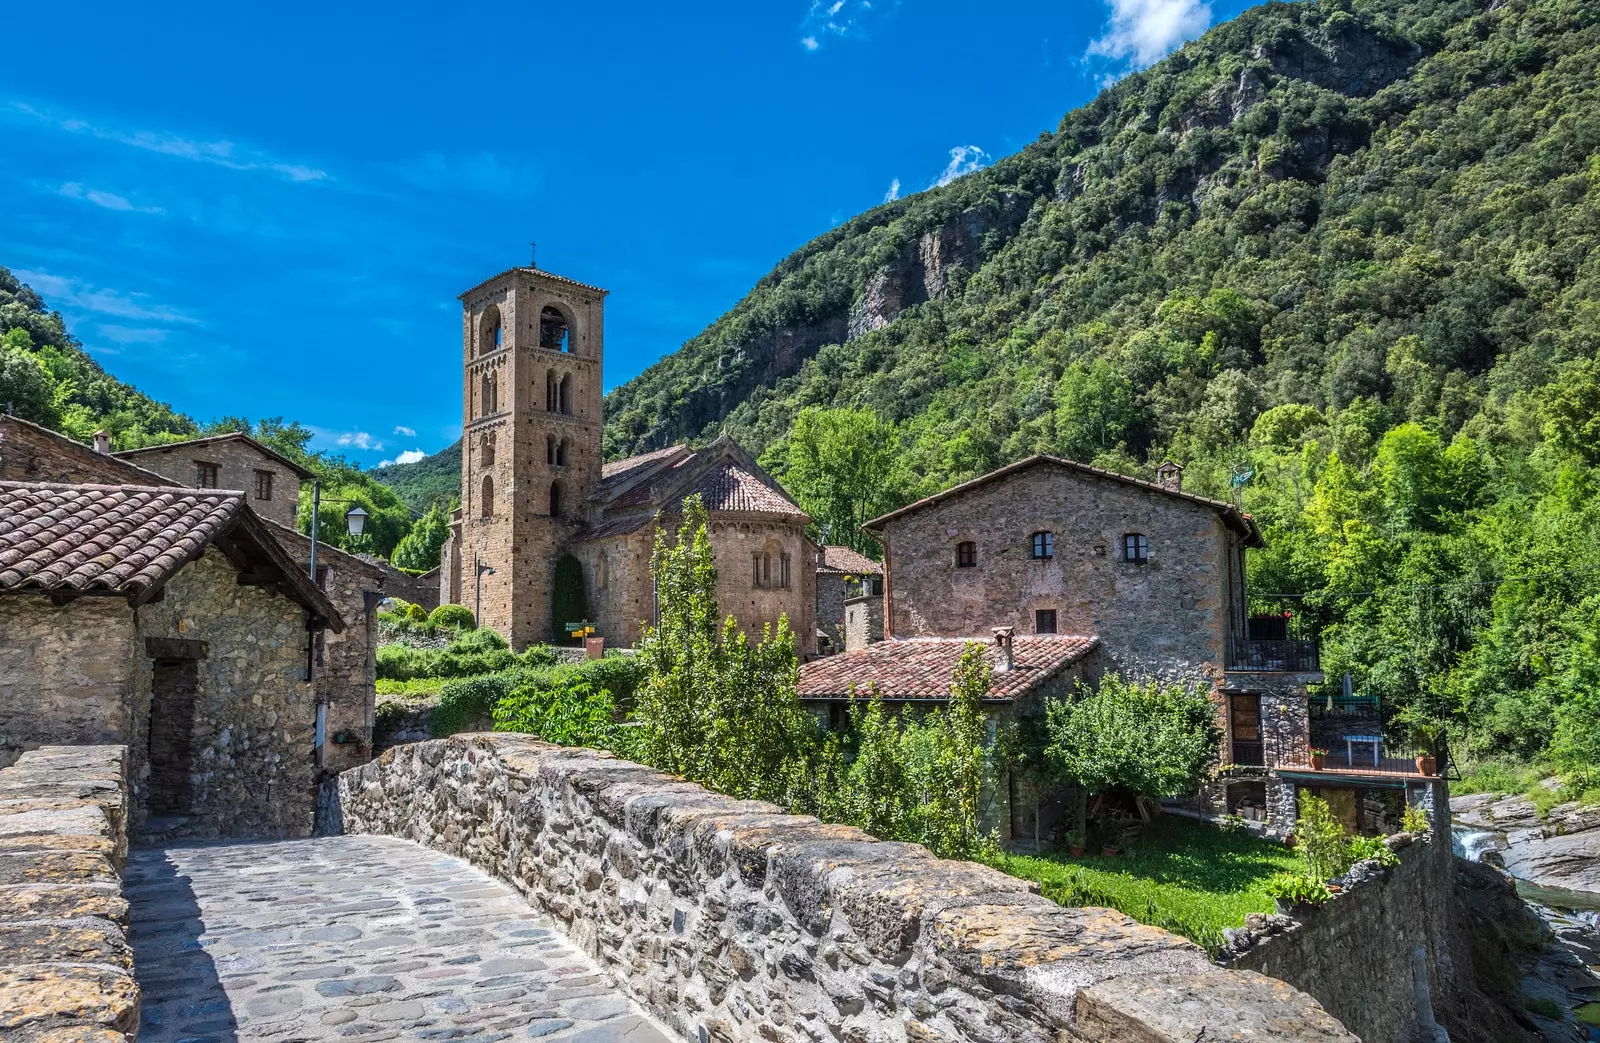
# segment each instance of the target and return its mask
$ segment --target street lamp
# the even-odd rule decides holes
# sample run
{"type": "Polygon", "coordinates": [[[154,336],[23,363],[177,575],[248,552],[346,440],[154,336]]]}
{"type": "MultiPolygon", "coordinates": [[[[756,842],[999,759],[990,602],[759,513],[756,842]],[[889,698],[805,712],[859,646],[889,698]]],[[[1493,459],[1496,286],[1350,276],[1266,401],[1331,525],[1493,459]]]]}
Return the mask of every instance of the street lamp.
{"type": "Polygon", "coordinates": [[[481,623],[481,598],[482,576],[495,574],[495,569],[479,561],[475,561],[476,569],[475,596],[475,604],[474,619],[481,623]]]}
{"type": "MultiPolygon", "coordinates": [[[[320,480],[313,480],[313,498],[310,537],[310,552],[309,569],[313,585],[317,580],[317,549],[319,537],[320,509],[320,480]]],[[[351,536],[360,537],[364,532],[366,520],[371,516],[355,501],[349,500],[329,499],[329,503],[351,506],[345,514],[347,530],[351,536]]]]}

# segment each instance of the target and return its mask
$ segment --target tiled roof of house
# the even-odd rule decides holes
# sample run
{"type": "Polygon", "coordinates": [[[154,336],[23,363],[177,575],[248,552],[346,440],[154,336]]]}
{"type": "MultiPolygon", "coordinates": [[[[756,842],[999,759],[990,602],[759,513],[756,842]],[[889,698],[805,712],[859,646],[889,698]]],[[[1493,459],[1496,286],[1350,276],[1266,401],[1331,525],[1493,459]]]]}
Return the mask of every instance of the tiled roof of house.
{"type": "Polygon", "coordinates": [[[790,500],[732,461],[725,461],[705,474],[684,496],[700,494],[707,511],[731,511],[787,515],[805,517],[804,512],[790,500]]]}
{"type": "Polygon", "coordinates": [[[620,479],[642,467],[656,462],[684,450],[685,446],[678,444],[615,461],[602,464],[602,480],[620,479]]]}
{"type": "Polygon", "coordinates": [[[258,453],[281,464],[303,479],[310,479],[316,476],[303,466],[267,446],[245,433],[236,431],[218,435],[210,436],[122,451],[115,453],[116,457],[129,460],[152,456],[190,447],[228,441],[239,441],[248,445],[258,453]]]}
{"type": "Polygon", "coordinates": [[[501,272],[487,279],[458,295],[458,299],[464,299],[479,289],[514,272],[525,272],[537,275],[545,279],[565,284],[593,292],[602,296],[608,296],[610,291],[541,269],[531,266],[517,266],[501,272]]]}
{"type": "Polygon", "coordinates": [[[654,520],[654,514],[636,514],[617,518],[607,519],[585,530],[579,538],[583,540],[593,540],[629,534],[647,526],[654,520]]]}
{"type": "Polygon", "coordinates": [[[96,594],[122,595],[141,603],[221,537],[246,545],[276,568],[282,585],[307,607],[339,630],[344,624],[327,599],[294,564],[258,518],[248,510],[242,493],[157,487],[0,482],[0,593],[96,594]]]}
{"type": "Polygon", "coordinates": [[[873,531],[882,531],[883,523],[958,495],[970,489],[1039,465],[1054,465],[1086,476],[1102,479],[1185,500],[1214,510],[1230,525],[1242,534],[1251,546],[1264,546],[1258,527],[1250,515],[1241,511],[1232,504],[1120,474],[1061,457],[1039,454],[1005,466],[922,499],[863,523],[862,528],[873,531]]]}
{"type": "Polygon", "coordinates": [[[817,568],[817,572],[853,575],[870,575],[883,573],[882,565],[849,547],[832,545],[826,545],[821,548],[821,555],[817,568]]]}
{"type": "MultiPolygon", "coordinates": [[[[799,694],[802,699],[834,699],[847,697],[853,684],[858,696],[869,696],[872,686],[886,700],[942,700],[948,698],[952,676],[968,642],[982,643],[991,668],[1000,664],[1000,651],[990,640],[943,638],[916,638],[878,642],[857,650],[804,663],[799,669],[799,694]]],[[[1082,635],[1016,636],[1013,641],[1014,665],[1008,672],[994,671],[986,701],[1009,701],[1018,698],[1092,652],[1099,645],[1098,637],[1082,635]]]]}

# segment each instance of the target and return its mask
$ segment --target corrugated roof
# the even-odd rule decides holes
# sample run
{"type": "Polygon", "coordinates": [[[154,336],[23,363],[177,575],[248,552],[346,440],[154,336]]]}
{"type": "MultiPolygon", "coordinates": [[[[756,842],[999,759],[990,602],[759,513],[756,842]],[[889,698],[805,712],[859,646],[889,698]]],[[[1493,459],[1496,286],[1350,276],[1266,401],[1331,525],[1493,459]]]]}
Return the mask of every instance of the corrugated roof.
{"type": "Polygon", "coordinates": [[[826,545],[821,548],[821,557],[817,568],[817,572],[838,573],[852,575],[861,575],[882,574],[882,565],[849,547],[832,545],[826,545]]]}
{"type": "Polygon", "coordinates": [[[251,552],[276,566],[284,587],[337,630],[344,624],[328,600],[295,565],[259,519],[251,513],[241,492],[159,487],[0,482],[0,594],[122,595],[141,602],[222,536],[255,549],[251,552]]]}
{"type": "MultiPolygon", "coordinates": [[[[854,684],[857,696],[869,696],[872,686],[886,700],[937,700],[948,699],[952,676],[968,643],[982,644],[991,667],[999,665],[1000,651],[991,640],[948,638],[917,638],[879,642],[858,650],[805,662],[799,668],[799,694],[802,699],[835,699],[848,697],[854,684]]],[[[1009,671],[992,673],[987,701],[1008,701],[1016,699],[1092,652],[1099,645],[1098,637],[1085,635],[1017,636],[1013,641],[1014,665],[1009,671]]]]}

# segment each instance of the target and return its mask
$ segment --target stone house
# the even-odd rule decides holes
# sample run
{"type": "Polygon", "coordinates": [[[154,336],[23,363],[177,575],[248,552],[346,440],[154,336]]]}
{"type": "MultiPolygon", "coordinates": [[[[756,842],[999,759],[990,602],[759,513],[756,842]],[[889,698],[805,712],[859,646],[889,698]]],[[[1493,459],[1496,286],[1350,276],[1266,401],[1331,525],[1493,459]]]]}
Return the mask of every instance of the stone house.
{"type": "MultiPolygon", "coordinates": [[[[347,625],[342,632],[321,637],[313,664],[313,693],[325,708],[326,726],[318,770],[339,771],[364,761],[370,751],[375,700],[376,657],[375,607],[387,584],[389,573],[358,557],[319,543],[319,580],[347,625]]],[[[94,448],[15,417],[0,416],[0,480],[147,486],[182,486],[180,481],[145,469],[131,460],[110,454],[108,440],[94,448]]],[[[267,521],[267,529],[305,574],[309,575],[309,539],[293,529],[292,518],[288,526],[267,521]]]]}
{"type": "Polygon", "coordinates": [[[462,294],[463,436],[461,505],[441,556],[440,603],[462,603],[519,649],[538,642],[565,641],[565,624],[583,621],[553,618],[553,578],[557,564],[570,556],[581,570],[590,620],[608,645],[634,645],[656,612],[649,564],[655,533],[674,527],[683,498],[698,493],[709,511],[710,535],[717,561],[719,606],[753,634],[785,615],[803,650],[809,650],[815,627],[815,549],[804,533],[810,519],[733,440],[722,437],[700,451],[678,445],[603,465],[603,302],[607,291],[530,267],[503,272],[462,294]]]}
{"type": "Polygon", "coordinates": [[[300,483],[314,478],[312,472],[242,432],[235,432],[115,453],[116,457],[157,473],[184,487],[237,490],[245,492],[256,515],[290,529],[296,528],[300,483]]]}
{"type": "Polygon", "coordinates": [[[1295,633],[1281,605],[1253,604],[1246,589],[1246,553],[1265,544],[1253,519],[1234,505],[1183,491],[1181,468],[1169,462],[1159,467],[1156,481],[1143,481],[1052,456],[1034,456],[889,513],[863,526],[884,544],[884,641],[982,635],[997,627],[1015,627],[1017,634],[1075,634],[1096,636],[1107,671],[1201,684],[1213,695],[1224,730],[1220,781],[1201,795],[1210,810],[1244,812],[1283,832],[1293,823],[1296,787],[1351,791],[1333,799],[1357,799],[1364,788],[1412,789],[1419,779],[1395,779],[1389,770],[1369,771],[1359,763],[1311,773],[1308,687],[1323,683],[1314,635],[1295,633]]]}
{"type": "MultiPolygon", "coordinates": [[[[801,666],[798,690],[801,701],[835,730],[846,727],[851,700],[876,695],[890,713],[915,712],[948,704],[953,673],[972,638],[918,637],[874,643],[863,649],[813,660],[801,666]]],[[[1079,682],[1093,683],[1103,671],[1100,644],[1096,638],[1076,635],[1013,635],[1008,628],[997,628],[984,648],[991,671],[990,686],[983,699],[992,737],[1000,728],[1043,713],[1047,701],[1069,697],[1079,682]]],[[[1059,836],[1064,814],[1062,787],[1040,786],[1007,767],[986,789],[979,827],[985,832],[996,830],[1002,843],[1011,846],[1037,846],[1059,836]]]]}
{"type": "Polygon", "coordinates": [[[831,654],[846,649],[846,601],[862,595],[882,597],[882,566],[850,547],[826,545],[819,548],[816,569],[816,619],[818,651],[824,654],[831,654]]]}
{"type": "Polygon", "coordinates": [[[311,830],[317,709],[308,671],[318,634],[346,627],[336,609],[239,493],[143,486],[35,483],[0,482],[0,744],[14,754],[43,745],[127,744],[131,753],[134,831],[172,836],[299,836],[311,830]]]}

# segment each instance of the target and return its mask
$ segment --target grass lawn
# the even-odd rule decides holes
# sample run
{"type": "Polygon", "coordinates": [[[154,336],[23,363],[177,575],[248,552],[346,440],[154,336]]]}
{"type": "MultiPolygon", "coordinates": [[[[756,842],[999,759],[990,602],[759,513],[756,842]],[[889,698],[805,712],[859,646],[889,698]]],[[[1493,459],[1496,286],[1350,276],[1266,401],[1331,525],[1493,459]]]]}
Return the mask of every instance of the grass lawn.
{"type": "Polygon", "coordinates": [[[1068,906],[1096,905],[1114,907],[1137,920],[1182,934],[1213,952],[1222,945],[1224,928],[1242,926],[1248,912],[1275,912],[1275,903],[1264,891],[1265,882],[1276,873],[1302,870],[1301,860],[1291,849],[1246,833],[1229,833],[1192,819],[1169,815],[1158,818],[1135,845],[1120,856],[1105,857],[1095,853],[1074,860],[1064,852],[1033,856],[1001,854],[991,864],[1010,875],[1041,882],[1043,895],[1068,906]]]}

